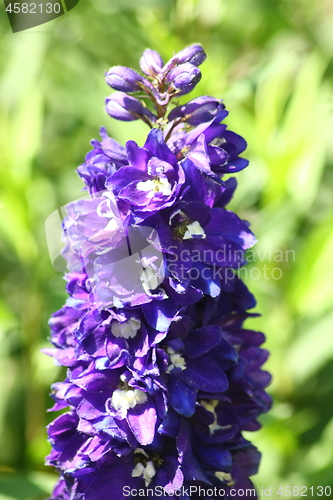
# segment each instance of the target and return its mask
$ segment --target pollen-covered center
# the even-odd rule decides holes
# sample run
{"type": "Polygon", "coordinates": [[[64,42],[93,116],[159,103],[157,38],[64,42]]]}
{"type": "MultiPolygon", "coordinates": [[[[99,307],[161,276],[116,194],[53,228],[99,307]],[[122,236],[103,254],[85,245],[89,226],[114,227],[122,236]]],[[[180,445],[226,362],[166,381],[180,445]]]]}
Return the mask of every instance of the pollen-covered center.
{"type": "Polygon", "coordinates": [[[122,416],[126,418],[127,412],[130,408],[133,408],[137,405],[145,403],[147,400],[147,396],[145,392],[139,389],[135,388],[131,388],[126,381],[120,380],[119,388],[114,391],[111,398],[111,405],[115,410],[119,411],[122,416]]]}
{"type": "Polygon", "coordinates": [[[206,238],[206,235],[204,230],[198,221],[193,221],[193,222],[187,225],[187,229],[183,237],[183,239],[190,239],[194,237],[195,236],[201,236],[202,239],[206,238]]]}
{"type": "Polygon", "coordinates": [[[179,219],[179,223],[174,227],[173,231],[175,239],[182,240],[191,239],[195,236],[200,236],[202,240],[207,237],[204,230],[200,224],[198,220],[190,220],[186,215],[186,214],[180,211],[178,215],[179,219]]]}
{"type": "Polygon", "coordinates": [[[232,477],[230,473],[228,473],[220,471],[216,471],[215,474],[217,478],[224,482],[227,482],[227,486],[232,486],[236,484],[232,477]]]}
{"type": "Polygon", "coordinates": [[[173,348],[169,347],[167,347],[166,351],[169,355],[170,363],[168,366],[167,372],[169,372],[174,369],[179,367],[182,371],[186,369],[186,363],[183,357],[179,353],[175,352],[173,348]]]}
{"type": "Polygon", "coordinates": [[[146,266],[148,267],[144,267],[140,274],[140,280],[142,284],[142,286],[147,294],[150,290],[154,290],[158,286],[160,282],[160,278],[158,274],[155,269],[151,266],[146,266]]]}
{"type": "Polygon", "coordinates": [[[172,192],[172,187],[167,178],[163,177],[155,176],[153,180],[141,181],[137,184],[137,189],[142,191],[147,192],[147,194],[150,198],[154,197],[155,193],[161,193],[166,196],[169,196],[172,192]]]}
{"type": "Polygon", "coordinates": [[[141,448],[137,448],[134,452],[134,460],[135,466],[131,473],[132,477],[138,477],[143,476],[146,487],[150,484],[153,478],[156,474],[156,469],[160,467],[163,463],[163,459],[156,453],[151,453],[147,454],[146,451],[141,448]]]}

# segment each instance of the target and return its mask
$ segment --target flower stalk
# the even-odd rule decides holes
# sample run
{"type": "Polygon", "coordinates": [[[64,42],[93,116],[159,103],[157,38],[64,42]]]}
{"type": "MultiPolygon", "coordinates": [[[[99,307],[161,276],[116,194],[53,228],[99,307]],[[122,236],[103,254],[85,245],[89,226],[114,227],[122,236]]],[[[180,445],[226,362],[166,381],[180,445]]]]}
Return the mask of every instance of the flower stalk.
{"type": "Polygon", "coordinates": [[[237,498],[237,491],[253,487],[249,477],[256,473],[261,455],[242,433],[260,428],[257,418],[269,409],[271,402],[265,390],[271,376],[261,368],[268,355],[260,346],[265,341],[262,333],[243,328],[243,322],[254,314],[247,311],[255,306],[255,299],[237,275],[236,270],[246,263],[245,252],[257,242],[247,223],[226,208],[236,187],[236,178],[223,176],[243,170],[249,162],[240,156],[247,143],[222,123],[228,114],[222,101],[205,95],[170,109],[171,99],[189,93],[201,79],[199,67],[207,58],[201,45],[195,43],[175,55],[165,64],[157,52],[147,49],[141,57],[140,66],[144,76],[129,68],[117,65],[107,72],[106,81],[116,91],[106,99],[106,111],[113,118],[125,121],[142,120],[151,128],[143,147],[131,140],[123,148],[101,128],[101,141],[92,140],[93,149],[78,170],[88,192],[88,197],[69,204],[63,228],[67,244],[63,252],[69,269],[66,275],[68,298],[64,307],[53,315],[50,321],[52,347],[44,350],[59,364],[67,367],[67,378],[52,387],[53,411],[63,411],[47,428],[52,449],[46,463],[56,467],[60,475],[51,500],[114,500],[136,497],[198,499],[197,487],[209,492],[206,498],[237,498]]]}

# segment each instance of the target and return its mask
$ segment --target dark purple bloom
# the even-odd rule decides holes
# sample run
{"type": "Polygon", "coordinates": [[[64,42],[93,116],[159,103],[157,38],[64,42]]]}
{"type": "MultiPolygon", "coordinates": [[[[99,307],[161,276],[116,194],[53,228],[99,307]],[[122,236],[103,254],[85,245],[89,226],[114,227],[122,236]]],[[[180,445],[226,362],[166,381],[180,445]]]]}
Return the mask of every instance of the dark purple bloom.
{"type": "MultiPolygon", "coordinates": [[[[245,263],[245,250],[251,247],[256,241],[254,236],[245,222],[240,220],[234,213],[221,208],[210,208],[208,203],[192,201],[187,203],[184,202],[166,218],[160,217],[155,227],[159,238],[153,244],[159,244],[158,249],[165,254],[167,261],[166,272],[180,283],[190,280],[191,284],[212,296],[217,296],[220,292],[224,282],[233,279],[232,269],[237,268],[245,263]],[[228,268],[230,272],[226,274],[223,269],[228,268]]],[[[202,192],[200,197],[204,200],[202,192]]]]}
{"type": "Polygon", "coordinates": [[[167,372],[169,373],[168,380],[169,401],[172,407],[180,414],[189,417],[194,414],[198,395],[198,391],[213,393],[225,392],[228,387],[228,379],[225,373],[237,360],[236,351],[226,342],[222,338],[222,331],[218,327],[210,326],[184,332],[183,327],[179,333],[180,337],[174,337],[177,324],[173,330],[173,338],[168,343],[166,350],[169,356],[167,372]]]}
{"type": "MultiPolygon", "coordinates": [[[[88,187],[88,196],[69,204],[63,223],[65,247],[63,252],[69,271],[65,277],[69,296],[64,307],[52,315],[50,322],[52,348],[43,349],[58,365],[67,366],[66,379],[52,385],[53,411],[63,411],[47,428],[52,449],[46,463],[56,467],[61,476],[50,500],[101,500],[145,497],[154,498],[180,498],[184,500],[197,500],[199,496],[191,487],[217,487],[225,492],[224,498],[236,498],[239,490],[253,487],[249,477],[257,472],[260,454],[243,436],[243,432],[259,429],[258,417],[270,408],[271,401],[265,390],[271,376],[261,368],[269,355],[262,347],[264,334],[242,327],[256,301],[235,272],[246,263],[245,251],[257,242],[247,223],[226,207],[236,187],[236,178],[222,179],[223,174],[237,172],[249,163],[239,155],[246,149],[246,142],[222,123],[228,113],[220,100],[204,95],[168,111],[168,104],[173,97],[188,93],[202,78],[198,66],[207,58],[200,44],[193,44],[176,54],[165,64],[157,52],[147,49],[141,57],[140,66],[147,79],[130,68],[115,65],[106,75],[107,83],[117,91],[106,99],[106,109],[110,116],[125,121],[142,120],[151,128],[143,147],[131,140],[123,148],[101,128],[101,141],[92,140],[93,148],[77,171],[88,187]],[[152,102],[148,105],[127,94],[139,91],[152,102]]],[[[203,498],[215,500],[221,497],[208,494],[203,498]]]]}
{"type": "Polygon", "coordinates": [[[129,165],[120,169],[108,179],[107,188],[113,191],[117,199],[125,201],[131,206],[134,214],[141,214],[137,217],[145,218],[158,210],[168,207],[174,204],[180,194],[180,190],[185,180],[183,169],[177,162],[176,158],[164,142],[163,135],[160,130],[154,129],[149,133],[144,148],[139,148],[134,141],[129,141],[126,145],[129,165]]]}
{"type": "Polygon", "coordinates": [[[220,123],[228,114],[223,104],[207,96],[201,98],[195,99],[187,104],[174,109],[169,115],[169,119],[172,120],[168,126],[167,141],[168,145],[176,155],[178,159],[189,157],[189,153],[195,149],[202,136],[204,137],[205,151],[211,170],[217,174],[232,173],[237,172],[243,169],[248,165],[248,161],[238,156],[246,149],[246,141],[240,136],[231,131],[227,130],[227,126],[220,123]],[[184,127],[184,123],[187,124],[196,125],[193,129],[189,131],[184,127]]]}
{"type": "MultiPolygon", "coordinates": [[[[123,499],[127,497],[134,498],[126,492],[140,489],[143,493],[146,488],[156,488],[165,489],[172,497],[172,492],[180,488],[183,482],[184,477],[181,471],[182,457],[182,451],[179,444],[179,450],[167,437],[161,442],[151,447],[151,449],[138,447],[132,449],[128,446],[121,449],[116,454],[104,439],[87,437],[86,443],[78,451],[84,466],[77,471],[68,471],[66,475],[67,491],[71,493],[71,498],[76,499],[99,500],[110,497],[110,491],[115,498],[123,499]]],[[[64,490],[62,484],[55,493],[61,489],[63,495],[64,490]]],[[[164,494],[162,498],[170,498],[164,494]]],[[[158,495],[151,498],[162,497],[158,495]]]]}

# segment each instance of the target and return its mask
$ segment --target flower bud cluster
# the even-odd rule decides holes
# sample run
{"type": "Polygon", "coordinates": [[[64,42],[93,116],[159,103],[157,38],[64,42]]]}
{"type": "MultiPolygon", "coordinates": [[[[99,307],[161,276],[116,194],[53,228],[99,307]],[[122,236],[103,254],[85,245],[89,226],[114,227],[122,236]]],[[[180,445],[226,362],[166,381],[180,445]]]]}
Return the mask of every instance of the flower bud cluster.
{"type": "MultiPolygon", "coordinates": [[[[166,492],[162,498],[179,498],[179,490],[194,485],[223,488],[226,498],[237,498],[235,492],[253,487],[249,477],[256,473],[261,455],[242,433],[259,429],[258,416],[269,409],[271,401],[265,390],[271,376],[261,368],[268,354],[261,346],[265,336],[242,326],[256,302],[235,271],[246,262],[245,253],[256,241],[248,223],[226,208],[236,187],[235,178],[224,180],[223,175],[241,170],[249,163],[239,155],[246,149],[245,140],[221,123],[228,114],[220,100],[204,95],[168,111],[171,97],[189,92],[200,79],[199,65],[207,58],[200,44],[194,44],[179,52],[165,64],[157,52],[147,49],[141,57],[140,66],[145,77],[128,68],[116,65],[107,74],[107,83],[117,91],[107,99],[107,112],[115,118],[128,121],[140,118],[151,127],[143,147],[130,140],[122,147],[101,128],[101,141],[92,140],[93,149],[78,170],[89,192],[88,197],[70,204],[63,225],[66,244],[63,254],[67,261],[69,271],[66,276],[69,297],[64,307],[53,315],[50,321],[52,347],[44,350],[59,364],[67,367],[66,380],[53,385],[54,411],[63,411],[47,428],[52,449],[46,463],[56,467],[61,476],[51,500],[115,500],[135,497],[138,491],[157,491],[146,498],[161,498],[161,488],[166,492]],[[130,93],[143,92],[152,102],[152,111],[130,93]],[[135,493],[129,497],[126,488],[135,493]]],[[[198,497],[184,493],[182,500],[193,500],[198,497]]]]}
{"type": "Polygon", "coordinates": [[[166,108],[172,98],[189,93],[201,79],[201,73],[198,67],[207,58],[200,44],[194,44],[184,49],[174,56],[165,64],[158,53],[150,49],[145,50],[140,60],[141,71],[147,76],[144,77],[132,69],[122,66],[113,66],[106,74],[106,82],[117,92],[108,97],[106,101],[106,109],[109,115],[114,118],[127,121],[134,120],[141,118],[149,124],[164,116],[166,108]],[[134,97],[126,99],[123,93],[137,93],[138,91],[152,102],[153,113],[149,112],[144,104],[134,97]]]}

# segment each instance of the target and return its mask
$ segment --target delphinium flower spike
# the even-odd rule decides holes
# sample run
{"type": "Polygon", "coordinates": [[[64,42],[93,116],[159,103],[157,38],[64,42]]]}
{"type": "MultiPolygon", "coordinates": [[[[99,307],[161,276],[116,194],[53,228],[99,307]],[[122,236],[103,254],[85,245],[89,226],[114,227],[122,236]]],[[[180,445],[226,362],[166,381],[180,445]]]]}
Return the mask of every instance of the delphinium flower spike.
{"type": "Polygon", "coordinates": [[[271,376],[261,369],[268,353],[260,347],[264,340],[263,334],[242,327],[256,301],[235,271],[246,263],[245,252],[257,242],[247,223],[226,208],[236,187],[235,178],[223,179],[224,174],[239,172],[249,164],[241,155],[247,143],[223,123],[228,114],[222,101],[209,96],[202,96],[175,107],[170,106],[171,100],[190,92],[201,79],[200,65],[207,58],[201,45],[195,43],[181,51],[165,63],[157,52],[147,49],[141,57],[140,66],[144,75],[123,66],[112,67],[106,74],[106,82],[116,91],[106,98],[106,111],[112,117],[122,121],[143,120],[150,128],[144,145],[129,140],[123,148],[101,128],[101,140],[92,140],[93,148],[77,171],[87,187],[87,196],[68,205],[63,225],[66,244],[63,254],[67,261],[67,303],[50,320],[52,348],[44,349],[59,364],[67,367],[67,379],[53,385],[54,411],[63,411],[47,428],[52,449],[46,463],[56,467],[60,475],[51,500],[115,500],[135,497],[196,499],[246,498],[244,491],[253,488],[249,477],[257,472],[260,454],[241,433],[259,429],[257,417],[269,409],[271,402],[265,390],[271,376]]]}

